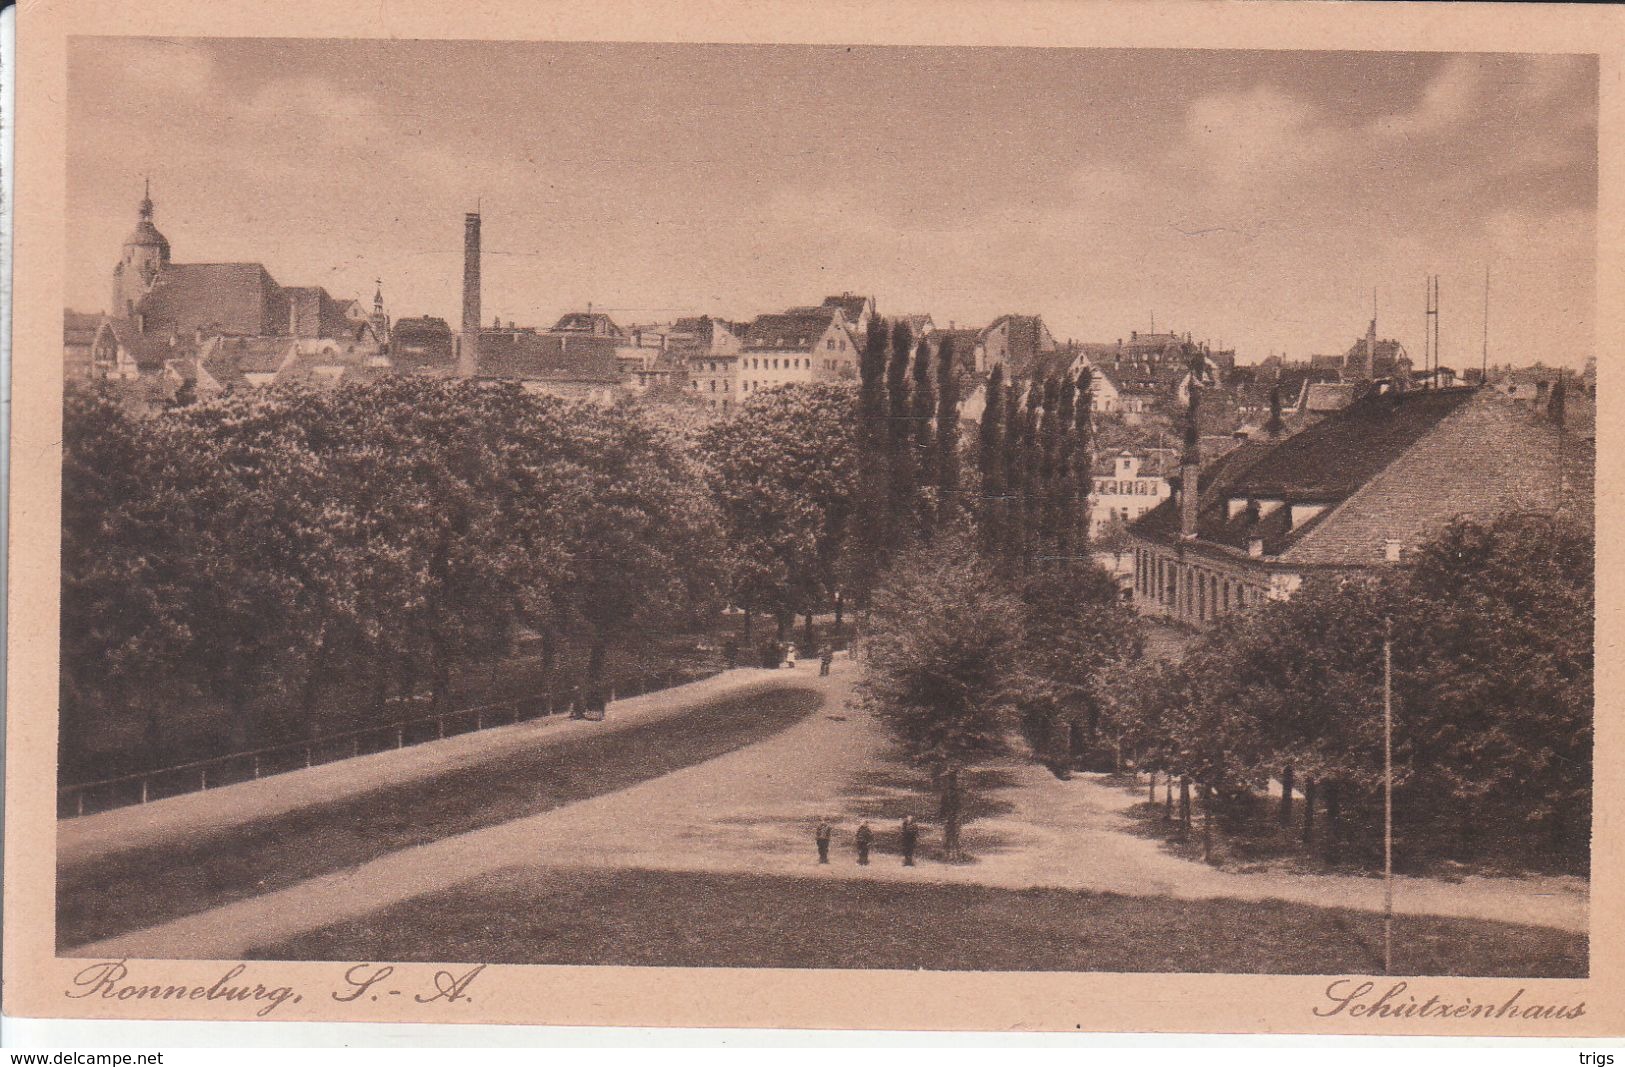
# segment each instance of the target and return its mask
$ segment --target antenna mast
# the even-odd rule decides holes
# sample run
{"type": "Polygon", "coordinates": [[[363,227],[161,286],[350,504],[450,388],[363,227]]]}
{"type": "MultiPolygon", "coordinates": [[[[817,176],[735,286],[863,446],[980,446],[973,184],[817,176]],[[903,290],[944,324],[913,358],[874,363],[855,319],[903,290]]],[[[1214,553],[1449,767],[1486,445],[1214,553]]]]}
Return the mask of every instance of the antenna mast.
{"type": "Polygon", "coordinates": [[[1423,343],[1428,345],[1426,351],[1432,353],[1432,362],[1428,362],[1427,357],[1423,357],[1423,368],[1427,377],[1427,382],[1423,382],[1423,388],[1433,388],[1438,382],[1438,368],[1440,364],[1438,357],[1438,274],[1431,274],[1427,284],[1427,317],[1424,322],[1427,327],[1422,337],[1423,343]]]}
{"type": "Polygon", "coordinates": [[[1486,262],[1485,275],[1483,329],[1483,342],[1481,372],[1481,385],[1487,384],[1488,348],[1488,321],[1490,302],[1490,268],[1486,262]]]}

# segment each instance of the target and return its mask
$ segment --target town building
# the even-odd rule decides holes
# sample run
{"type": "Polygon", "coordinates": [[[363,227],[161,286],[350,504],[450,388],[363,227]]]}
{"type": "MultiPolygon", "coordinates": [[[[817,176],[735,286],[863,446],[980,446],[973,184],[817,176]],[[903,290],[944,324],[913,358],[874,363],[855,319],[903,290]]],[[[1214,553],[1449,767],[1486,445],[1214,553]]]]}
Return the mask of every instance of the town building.
{"type": "Polygon", "coordinates": [[[1134,551],[1134,603],[1143,612],[1203,628],[1232,611],[1290,595],[1309,575],[1363,572],[1403,564],[1458,516],[1488,520],[1509,511],[1591,511],[1594,453],[1588,442],[1487,388],[1404,390],[1374,387],[1346,407],[1286,436],[1250,439],[1214,462],[1199,464],[1189,445],[1171,496],[1129,526],[1134,551]]]}
{"type": "Polygon", "coordinates": [[[1171,491],[1169,481],[1160,471],[1160,465],[1130,451],[1124,450],[1113,456],[1102,457],[1095,467],[1090,498],[1090,539],[1099,539],[1115,526],[1127,526],[1167,499],[1171,491]]]}
{"type": "Polygon", "coordinates": [[[258,262],[174,263],[170,243],[156,227],[149,187],[140,204],[137,225],[125,241],[112,273],[111,314],[100,318],[88,347],[88,365],[75,365],[89,377],[134,380],[144,377],[189,381],[207,391],[218,386],[267,384],[277,376],[265,367],[271,352],[288,352],[290,340],[327,340],[333,344],[320,350],[325,358],[340,350],[358,366],[380,364],[388,337],[389,318],[384,309],[380,282],[370,314],[355,301],[336,300],[321,286],[283,287],[258,262]],[[225,370],[222,361],[245,360],[249,367],[237,373],[225,370]],[[220,338],[254,340],[254,344],[220,345],[220,338]],[[212,365],[218,371],[198,380],[198,370],[212,365]]]}
{"type": "Polygon", "coordinates": [[[861,341],[855,327],[848,322],[841,307],[829,301],[817,308],[793,308],[783,313],[758,316],[745,328],[736,370],[739,402],[747,400],[751,394],[785,385],[818,381],[857,378],[861,341]]]}
{"type": "Polygon", "coordinates": [[[616,354],[618,337],[589,331],[539,332],[533,328],[512,327],[477,331],[475,365],[465,376],[484,381],[513,381],[529,392],[608,404],[622,392],[624,375],[616,354]]]}
{"type": "Polygon", "coordinates": [[[426,370],[451,367],[455,361],[455,349],[453,332],[446,320],[436,317],[408,317],[395,321],[390,332],[389,356],[398,373],[416,373],[426,370]]]}
{"type": "Polygon", "coordinates": [[[995,366],[1003,366],[1008,378],[1032,378],[1042,357],[1057,350],[1058,346],[1053,334],[1039,315],[1006,314],[1000,317],[980,332],[975,349],[977,373],[990,373],[995,366]]]}
{"type": "Polygon", "coordinates": [[[83,313],[67,309],[64,313],[64,374],[66,379],[88,379],[92,377],[92,351],[96,336],[104,316],[97,313],[83,313]]]}

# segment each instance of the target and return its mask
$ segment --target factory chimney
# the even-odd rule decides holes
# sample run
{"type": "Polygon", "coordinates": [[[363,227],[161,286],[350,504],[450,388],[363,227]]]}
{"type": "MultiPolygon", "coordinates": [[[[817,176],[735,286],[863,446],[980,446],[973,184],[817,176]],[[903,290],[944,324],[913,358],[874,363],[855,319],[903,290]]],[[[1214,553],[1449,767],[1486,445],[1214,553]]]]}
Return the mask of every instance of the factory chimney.
{"type": "Polygon", "coordinates": [[[481,215],[474,211],[465,215],[465,248],[463,282],[463,311],[462,324],[464,332],[479,331],[481,320],[481,242],[481,215]]]}
{"type": "Polygon", "coordinates": [[[477,211],[465,214],[465,247],[464,251],[462,328],[458,346],[458,370],[462,376],[472,376],[477,372],[478,358],[478,342],[481,323],[481,216],[477,211]]]}

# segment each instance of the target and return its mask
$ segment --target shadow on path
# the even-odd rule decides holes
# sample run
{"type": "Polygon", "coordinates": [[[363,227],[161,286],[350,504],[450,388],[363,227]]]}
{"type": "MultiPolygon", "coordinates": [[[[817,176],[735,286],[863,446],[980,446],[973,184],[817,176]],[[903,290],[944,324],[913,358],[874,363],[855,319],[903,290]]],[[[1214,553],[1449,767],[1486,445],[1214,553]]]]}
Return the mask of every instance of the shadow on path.
{"type": "Polygon", "coordinates": [[[815,689],[791,688],[716,699],[675,715],[613,732],[512,753],[481,764],[301,809],[214,834],[132,850],[58,871],[57,944],[64,950],[276,890],[375,859],[392,852],[539,813],[580,800],[619,790],[761,741],[810,716],[823,702],[815,689]]]}

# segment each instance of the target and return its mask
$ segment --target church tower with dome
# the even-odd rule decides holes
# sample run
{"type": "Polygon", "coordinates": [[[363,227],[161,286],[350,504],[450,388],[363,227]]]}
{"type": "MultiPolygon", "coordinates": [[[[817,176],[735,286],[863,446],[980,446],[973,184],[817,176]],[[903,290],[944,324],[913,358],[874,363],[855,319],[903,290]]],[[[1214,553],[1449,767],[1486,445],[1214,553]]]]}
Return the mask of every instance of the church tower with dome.
{"type": "Polygon", "coordinates": [[[150,197],[150,180],[139,208],[139,222],[124,242],[120,262],[114,267],[113,278],[111,315],[122,318],[131,316],[142,299],[152,288],[161,273],[170,267],[171,251],[168,241],[153,223],[154,204],[150,197]]]}

